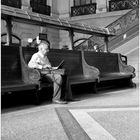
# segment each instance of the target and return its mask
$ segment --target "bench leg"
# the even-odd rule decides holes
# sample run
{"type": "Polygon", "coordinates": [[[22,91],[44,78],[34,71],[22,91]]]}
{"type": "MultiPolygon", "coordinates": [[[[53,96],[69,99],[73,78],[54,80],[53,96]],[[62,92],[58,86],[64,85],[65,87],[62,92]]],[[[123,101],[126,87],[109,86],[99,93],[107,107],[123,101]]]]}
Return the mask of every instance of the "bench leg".
{"type": "Polygon", "coordinates": [[[65,100],[72,100],[73,99],[72,94],[71,86],[72,85],[68,84],[66,90],[67,90],[65,96],[65,100]]]}
{"type": "Polygon", "coordinates": [[[136,88],[136,84],[132,81],[132,78],[129,83],[129,86],[133,88],[136,88]]]}
{"type": "Polygon", "coordinates": [[[35,93],[35,101],[34,99],[35,105],[39,105],[40,104],[39,95],[39,91],[38,89],[35,93]]]}
{"type": "Polygon", "coordinates": [[[96,93],[97,93],[97,83],[94,83],[93,86],[93,92],[96,93]]]}

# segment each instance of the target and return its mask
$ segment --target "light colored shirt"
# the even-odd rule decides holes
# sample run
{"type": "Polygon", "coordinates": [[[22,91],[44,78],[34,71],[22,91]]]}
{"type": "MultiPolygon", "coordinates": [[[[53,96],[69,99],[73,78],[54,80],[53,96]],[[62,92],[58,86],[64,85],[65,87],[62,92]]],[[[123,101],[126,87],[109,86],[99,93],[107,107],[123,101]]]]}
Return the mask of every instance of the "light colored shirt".
{"type": "Polygon", "coordinates": [[[48,65],[48,67],[51,67],[51,62],[50,64],[49,60],[47,56],[43,56],[40,52],[38,52],[34,54],[33,55],[31,59],[28,64],[29,67],[32,68],[42,69],[44,65],[48,65]]]}

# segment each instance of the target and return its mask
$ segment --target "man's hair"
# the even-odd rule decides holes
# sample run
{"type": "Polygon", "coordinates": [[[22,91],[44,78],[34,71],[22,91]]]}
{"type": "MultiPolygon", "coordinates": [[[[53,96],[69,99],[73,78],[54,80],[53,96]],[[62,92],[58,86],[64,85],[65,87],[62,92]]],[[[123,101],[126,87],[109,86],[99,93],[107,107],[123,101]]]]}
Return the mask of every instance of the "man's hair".
{"type": "Polygon", "coordinates": [[[39,44],[38,47],[39,51],[41,49],[43,45],[48,45],[48,49],[50,49],[50,43],[51,42],[42,40],[39,44]]]}

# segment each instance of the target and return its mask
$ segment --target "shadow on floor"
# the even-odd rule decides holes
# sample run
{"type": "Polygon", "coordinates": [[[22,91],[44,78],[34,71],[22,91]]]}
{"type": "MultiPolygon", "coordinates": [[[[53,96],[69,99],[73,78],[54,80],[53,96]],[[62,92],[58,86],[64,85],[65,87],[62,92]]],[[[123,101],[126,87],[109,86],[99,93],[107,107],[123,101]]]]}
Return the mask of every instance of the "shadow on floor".
{"type": "MultiPolygon", "coordinates": [[[[1,96],[1,112],[3,113],[7,112],[11,110],[12,111],[17,110],[21,110],[23,109],[36,107],[35,102],[35,96],[34,91],[23,91],[21,92],[14,92],[10,94],[6,94],[1,96]]],[[[92,87],[92,83],[88,84],[81,84],[74,86],[72,86],[72,89],[74,97],[75,98],[82,100],[94,97],[106,96],[110,96],[111,95],[106,95],[107,92],[120,90],[129,88],[124,86],[117,88],[119,87],[108,88],[100,89],[99,88],[97,93],[94,93],[92,87]]],[[[39,95],[40,105],[44,105],[51,104],[52,96],[53,89],[52,88],[48,88],[41,91],[39,95]],[[47,94],[46,92],[47,90],[47,94]]]]}

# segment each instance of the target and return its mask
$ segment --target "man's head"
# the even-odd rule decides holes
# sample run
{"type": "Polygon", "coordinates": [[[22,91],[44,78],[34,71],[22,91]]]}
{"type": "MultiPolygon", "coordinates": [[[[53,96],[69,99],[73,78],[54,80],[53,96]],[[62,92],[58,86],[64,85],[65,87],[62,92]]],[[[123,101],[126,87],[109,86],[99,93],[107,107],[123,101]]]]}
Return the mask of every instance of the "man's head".
{"type": "Polygon", "coordinates": [[[41,41],[39,45],[38,44],[38,48],[39,52],[40,52],[44,55],[46,55],[49,51],[50,47],[50,43],[47,41],[48,42],[44,41],[41,41]]]}

